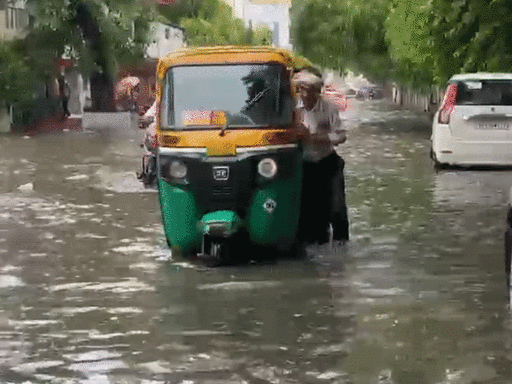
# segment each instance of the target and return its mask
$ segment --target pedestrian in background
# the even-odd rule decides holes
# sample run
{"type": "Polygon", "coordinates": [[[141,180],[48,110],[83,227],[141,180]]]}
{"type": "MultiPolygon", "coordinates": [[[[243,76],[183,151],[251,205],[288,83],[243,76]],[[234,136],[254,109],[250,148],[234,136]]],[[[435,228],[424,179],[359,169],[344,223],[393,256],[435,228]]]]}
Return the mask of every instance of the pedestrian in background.
{"type": "Polygon", "coordinates": [[[337,243],[343,243],[349,239],[349,226],[345,196],[344,167],[344,161],[335,151],[336,145],[346,142],[346,134],[340,114],[339,108],[321,95],[323,84],[322,78],[308,71],[301,71],[294,75],[294,80],[298,94],[298,101],[297,110],[304,135],[303,148],[304,152],[301,214],[299,226],[299,237],[308,243],[316,243],[320,245],[330,242],[328,227],[332,226],[332,238],[337,243]]]}
{"type": "Polygon", "coordinates": [[[58,77],[58,91],[59,97],[61,101],[61,105],[63,110],[63,114],[62,118],[64,119],[70,116],[71,114],[68,108],[69,98],[70,98],[71,90],[69,84],[66,80],[63,74],[58,77]]]}
{"type": "Polygon", "coordinates": [[[157,173],[156,170],[156,151],[158,146],[157,137],[157,123],[156,119],[157,115],[157,101],[155,100],[153,104],[140,119],[141,128],[145,127],[144,137],[142,146],[147,150],[143,153],[142,164],[142,168],[140,172],[137,172],[137,176],[140,181],[142,181],[145,187],[153,186],[156,180],[157,173]]]}

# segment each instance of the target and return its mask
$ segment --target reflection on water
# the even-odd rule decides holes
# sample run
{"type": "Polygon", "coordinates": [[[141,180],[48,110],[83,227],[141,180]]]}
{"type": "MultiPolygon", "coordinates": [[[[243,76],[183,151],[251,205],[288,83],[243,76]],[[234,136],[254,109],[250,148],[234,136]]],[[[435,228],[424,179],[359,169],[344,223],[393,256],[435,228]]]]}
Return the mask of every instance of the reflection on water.
{"type": "Polygon", "coordinates": [[[81,133],[32,137],[0,137],[0,380],[12,383],[343,383],[433,383],[508,383],[512,378],[509,319],[503,272],[503,227],[508,188],[512,183],[511,172],[444,171],[436,173],[429,159],[429,129],[423,118],[388,109],[384,102],[354,103],[348,142],[339,149],[347,162],[346,175],[352,241],[336,255],[318,254],[308,260],[279,260],[274,263],[209,269],[201,263],[173,259],[163,237],[156,192],[143,189],[135,177],[141,153],[136,136],[110,137],[81,133]]]}

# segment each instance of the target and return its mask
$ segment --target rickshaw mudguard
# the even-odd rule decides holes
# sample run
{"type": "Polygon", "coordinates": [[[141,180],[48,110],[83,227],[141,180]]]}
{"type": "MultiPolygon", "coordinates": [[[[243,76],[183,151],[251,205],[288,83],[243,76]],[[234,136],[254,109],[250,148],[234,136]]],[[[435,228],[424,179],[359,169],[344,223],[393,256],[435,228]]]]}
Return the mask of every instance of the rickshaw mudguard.
{"type": "Polygon", "coordinates": [[[297,238],[298,224],[300,212],[300,203],[302,172],[302,162],[297,160],[296,172],[294,172],[293,177],[281,180],[277,180],[262,187],[255,191],[246,218],[246,225],[251,241],[257,244],[275,246],[286,249],[292,246],[297,238]]]}
{"type": "Polygon", "coordinates": [[[205,214],[201,219],[199,225],[202,235],[208,235],[212,237],[230,237],[237,232],[242,224],[242,220],[237,213],[229,210],[223,210],[219,211],[216,211],[205,214]]]}
{"type": "Polygon", "coordinates": [[[197,223],[200,218],[200,213],[197,207],[193,194],[186,190],[173,185],[159,178],[158,185],[160,205],[165,235],[170,246],[177,249],[182,252],[186,253],[191,251],[195,248],[199,249],[202,240],[202,236],[197,227],[197,223]]]}

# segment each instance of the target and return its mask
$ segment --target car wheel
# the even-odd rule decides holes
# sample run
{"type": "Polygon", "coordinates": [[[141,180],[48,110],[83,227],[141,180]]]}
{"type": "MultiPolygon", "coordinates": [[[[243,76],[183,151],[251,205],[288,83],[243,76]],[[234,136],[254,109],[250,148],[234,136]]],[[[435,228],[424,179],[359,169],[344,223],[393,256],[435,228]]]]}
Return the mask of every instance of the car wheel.
{"type": "Polygon", "coordinates": [[[434,168],[437,170],[444,169],[448,166],[447,165],[438,161],[436,156],[435,153],[431,147],[430,153],[430,157],[433,161],[434,165],[434,168]]]}

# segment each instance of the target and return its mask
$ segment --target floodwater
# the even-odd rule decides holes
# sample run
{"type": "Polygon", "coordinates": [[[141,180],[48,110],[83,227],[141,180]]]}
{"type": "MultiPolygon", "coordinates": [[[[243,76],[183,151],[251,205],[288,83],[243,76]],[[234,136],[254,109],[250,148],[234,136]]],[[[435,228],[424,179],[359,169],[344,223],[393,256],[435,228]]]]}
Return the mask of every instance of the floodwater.
{"type": "Polygon", "coordinates": [[[298,383],[417,384],[512,383],[512,340],[510,312],[504,274],[503,237],[508,191],[512,183],[512,171],[434,170],[429,155],[430,120],[410,112],[395,110],[383,101],[351,102],[348,142],[339,148],[346,161],[347,196],[351,226],[351,241],[336,254],[315,254],[303,260],[281,259],[273,262],[208,269],[203,263],[173,259],[164,240],[156,192],[143,189],[135,177],[142,151],[138,146],[140,133],[118,136],[106,133],[65,133],[32,137],[0,136],[0,383],[155,384],[173,383],[192,384],[287,384],[298,383]]]}

